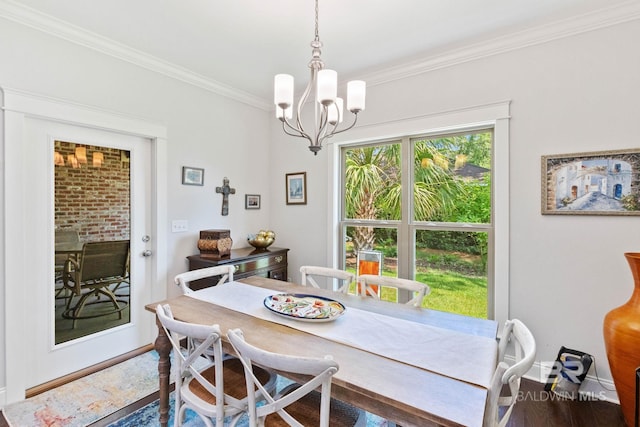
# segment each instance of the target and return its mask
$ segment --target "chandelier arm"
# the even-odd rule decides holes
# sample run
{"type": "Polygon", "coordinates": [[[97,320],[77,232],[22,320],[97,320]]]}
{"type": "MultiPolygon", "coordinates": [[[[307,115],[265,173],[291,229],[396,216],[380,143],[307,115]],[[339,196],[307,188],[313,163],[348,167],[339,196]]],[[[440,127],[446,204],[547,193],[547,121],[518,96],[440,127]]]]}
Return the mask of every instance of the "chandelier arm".
{"type": "Polygon", "coordinates": [[[281,120],[283,125],[283,130],[285,134],[296,137],[304,138],[310,141],[311,142],[312,140],[310,136],[306,133],[300,130],[293,126],[285,119],[281,120]],[[293,133],[287,130],[287,128],[291,129],[291,130],[296,133],[293,133]]]}
{"type": "Polygon", "coordinates": [[[321,140],[321,142],[337,134],[347,131],[351,129],[356,125],[358,117],[358,113],[354,113],[354,119],[353,123],[349,126],[343,129],[337,130],[334,129],[337,128],[337,123],[335,126],[333,131],[329,134],[324,136],[321,140]]]}
{"type": "Polygon", "coordinates": [[[329,124],[328,119],[328,108],[322,105],[322,109],[320,115],[320,121],[318,129],[316,136],[316,139],[320,145],[322,139],[323,141],[328,133],[327,125],[329,124]]]}

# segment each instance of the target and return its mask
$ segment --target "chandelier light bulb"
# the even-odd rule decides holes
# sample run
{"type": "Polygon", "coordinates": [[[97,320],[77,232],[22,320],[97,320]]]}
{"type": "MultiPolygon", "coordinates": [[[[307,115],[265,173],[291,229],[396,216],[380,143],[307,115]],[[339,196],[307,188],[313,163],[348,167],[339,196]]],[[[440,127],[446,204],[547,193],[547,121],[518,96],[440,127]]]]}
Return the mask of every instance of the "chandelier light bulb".
{"type": "Polygon", "coordinates": [[[94,167],[102,167],[102,165],[104,162],[104,154],[101,152],[94,152],[92,158],[92,162],[94,167]]]}
{"type": "Polygon", "coordinates": [[[337,71],[327,69],[318,70],[317,85],[317,100],[323,105],[327,106],[332,104],[335,100],[337,96],[337,71]]]}
{"type": "Polygon", "coordinates": [[[82,146],[79,146],[75,148],[75,157],[79,163],[84,164],[88,163],[87,162],[87,154],[86,147],[82,146]]]}
{"type": "Polygon", "coordinates": [[[294,79],[293,76],[286,74],[279,74],[274,77],[274,104],[282,109],[286,109],[292,105],[293,103],[294,79]]]}
{"type": "Polygon", "coordinates": [[[347,83],[347,109],[352,112],[359,112],[365,110],[366,83],[360,80],[354,80],[347,83]]]}
{"type": "Polygon", "coordinates": [[[62,154],[57,151],[55,151],[54,154],[54,165],[59,166],[64,166],[65,162],[64,161],[64,157],[62,154]]]}

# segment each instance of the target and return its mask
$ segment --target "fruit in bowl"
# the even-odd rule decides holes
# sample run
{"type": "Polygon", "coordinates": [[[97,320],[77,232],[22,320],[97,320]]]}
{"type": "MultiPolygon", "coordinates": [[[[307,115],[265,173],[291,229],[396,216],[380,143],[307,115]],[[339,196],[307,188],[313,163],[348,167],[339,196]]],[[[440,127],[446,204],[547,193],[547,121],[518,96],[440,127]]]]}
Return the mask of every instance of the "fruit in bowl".
{"type": "Polygon", "coordinates": [[[270,230],[261,230],[256,234],[252,234],[248,235],[247,240],[250,245],[258,249],[265,249],[271,245],[275,240],[275,233],[270,230]]]}

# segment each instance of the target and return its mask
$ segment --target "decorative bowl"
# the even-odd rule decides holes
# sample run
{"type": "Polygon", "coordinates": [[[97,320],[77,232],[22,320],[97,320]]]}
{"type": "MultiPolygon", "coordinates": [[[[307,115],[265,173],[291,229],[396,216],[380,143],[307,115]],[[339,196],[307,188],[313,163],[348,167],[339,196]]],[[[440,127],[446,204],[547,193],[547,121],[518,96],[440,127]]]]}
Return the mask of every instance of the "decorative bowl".
{"type": "Polygon", "coordinates": [[[275,234],[271,231],[260,230],[259,234],[252,234],[247,237],[247,240],[250,245],[258,249],[265,249],[271,245],[275,240],[275,234]]]}

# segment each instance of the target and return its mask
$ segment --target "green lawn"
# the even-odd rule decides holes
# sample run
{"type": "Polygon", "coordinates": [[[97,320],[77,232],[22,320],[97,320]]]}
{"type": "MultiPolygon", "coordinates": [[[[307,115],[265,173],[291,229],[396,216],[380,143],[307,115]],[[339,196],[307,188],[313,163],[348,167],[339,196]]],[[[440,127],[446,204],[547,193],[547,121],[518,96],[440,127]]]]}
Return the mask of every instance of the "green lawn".
{"type": "Polygon", "coordinates": [[[418,273],[416,279],[421,282],[429,285],[431,289],[431,293],[425,298],[423,306],[429,308],[444,311],[457,313],[479,318],[487,318],[487,281],[485,277],[472,277],[461,275],[456,273],[437,270],[431,270],[426,273],[418,273]]]}
{"type": "MultiPolygon", "coordinates": [[[[456,313],[478,318],[487,318],[487,282],[486,277],[475,277],[462,275],[458,273],[441,270],[430,269],[426,272],[417,272],[416,280],[429,285],[431,292],[424,300],[423,307],[443,311],[456,313]]],[[[395,302],[398,296],[395,289],[382,287],[381,292],[381,299],[395,302]]],[[[395,271],[383,271],[384,276],[396,276],[395,271]]]]}

